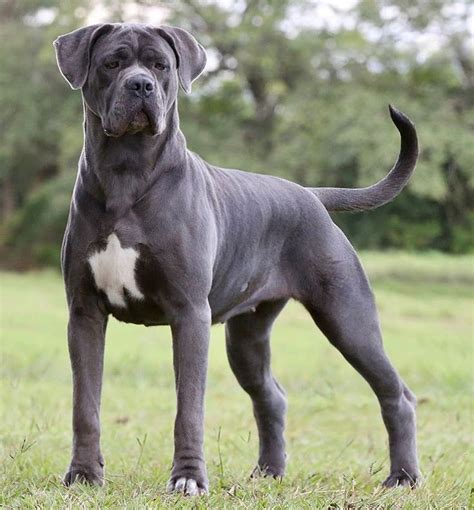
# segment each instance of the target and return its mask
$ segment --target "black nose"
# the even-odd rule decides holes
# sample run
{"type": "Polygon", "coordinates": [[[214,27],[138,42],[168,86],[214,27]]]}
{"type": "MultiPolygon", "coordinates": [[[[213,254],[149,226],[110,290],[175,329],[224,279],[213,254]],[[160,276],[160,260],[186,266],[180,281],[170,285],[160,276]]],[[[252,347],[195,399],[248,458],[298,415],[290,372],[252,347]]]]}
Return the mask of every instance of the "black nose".
{"type": "Polygon", "coordinates": [[[135,76],[130,78],[126,81],[125,86],[128,90],[133,91],[137,95],[144,98],[149,96],[153,93],[154,89],[154,85],[153,81],[149,78],[145,76],[141,75],[142,76],[135,76]]]}

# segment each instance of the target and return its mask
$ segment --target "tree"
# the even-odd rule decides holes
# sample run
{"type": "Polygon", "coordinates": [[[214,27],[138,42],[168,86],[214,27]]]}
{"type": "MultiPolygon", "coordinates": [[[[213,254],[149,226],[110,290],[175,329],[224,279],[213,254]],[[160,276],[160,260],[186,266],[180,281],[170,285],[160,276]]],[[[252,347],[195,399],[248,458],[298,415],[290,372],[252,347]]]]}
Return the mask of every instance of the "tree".
{"type": "MultiPolygon", "coordinates": [[[[208,50],[209,66],[189,96],[180,96],[181,124],[191,148],[216,165],[274,174],[311,186],[364,186],[381,178],[397,157],[398,135],[389,120],[386,105],[391,102],[415,119],[422,147],[418,167],[407,189],[392,204],[368,214],[335,216],[358,247],[432,248],[455,252],[473,251],[474,157],[474,87],[472,51],[466,41],[473,31],[466,21],[471,4],[466,0],[379,0],[359,0],[350,11],[334,0],[240,0],[232,3],[213,0],[182,0],[157,5],[154,0],[100,0],[112,20],[153,22],[158,19],[190,29],[208,50]]],[[[82,139],[80,94],[72,94],[58,72],[51,43],[57,35],[87,23],[87,14],[98,1],[6,0],[0,5],[0,27],[2,68],[0,72],[0,172],[3,237],[20,264],[56,261],[82,139]]]]}

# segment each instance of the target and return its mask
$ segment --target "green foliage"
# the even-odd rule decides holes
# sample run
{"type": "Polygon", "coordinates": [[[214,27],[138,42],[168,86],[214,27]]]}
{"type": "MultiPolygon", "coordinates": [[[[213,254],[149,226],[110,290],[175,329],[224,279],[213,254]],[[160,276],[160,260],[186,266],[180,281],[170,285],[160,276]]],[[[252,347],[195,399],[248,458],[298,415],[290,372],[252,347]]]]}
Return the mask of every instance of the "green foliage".
{"type": "MultiPolygon", "coordinates": [[[[82,22],[75,13],[75,8],[83,2],[59,2],[60,7],[50,7],[58,2],[36,1],[24,2],[6,1],[1,6],[2,21],[0,27],[0,37],[3,43],[0,47],[0,59],[3,63],[0,78],[0,109],[2,116],[0,127],[1,144],[0,153],[0,178],[9,180],[13,185],[13,208],[21,207],[32,190],[60,172],[58,157],[62,150],[64,131],[79,119],[82,108],[79,95],[71,94],[57,70],[52,42],[59,33],[69,30],[82,22]],[[43,25],[36,17],[41,9],[56,13],[55,24],[43,25]]],[[[13,210],[5,210],[5,197],[2,195],[4,216],[9,215],[13,210]]]]}
{"type": "Polygon", "coordinates": [[[422,198],[407,190],[393,202],[385,206],[386,210],[382,209],[355,214],[334,214],[334,218],[351,240],[358,247],[366,247],[370,249],[388,249],[393,248],[415,250],[438,249],[437,241],[442,235],[439,207],[435,201],[422,198]]]}
{"type": "MultiPolygon", "coordinates": [[[[391,102],[416,121],[422,148],[417,170],[404,194],[392,205],[364,215],[336,215],[336,219],[358,247],[423,249],[431,248],[458,253],[473,251],[474,181],[474,79],[467,18],[468,1],[446,0],[408,2],[404,0],[360,1],[349,11],[333,6],[333,17],[325,17],[320,3],[307,0],[247,0],[236,3],[198,0],[181,0],[167,6],[167,23],[175,23],[193,31],[210,53],[209,69],[195,85],[192,96],[180,98],[181,122],[189,147],[216,165],[274,174],[310,186],[367,186],[382,177],[392,165],[398,152],[398,135],[388,116],[386,105],[391,102]]],[[[28,251],[29,263],[53,260],[44,254],[58,249],[62,237],[60,223],[66,224],[67,204],[62,183],[73,182],[82,141],[82,109],[80,93],[71,91],[58,72],[51,43],[56,36],[88,22],[89,0],[60,1],[30,0],[23,2],[8,0],[0,4],[1,69],[0,78],[0,172],[3,237],[16,248],[23,247],[34,238],[35,248],[28,251]],[[45,212],[48,201],[57,208],[54,214],[45,212]],[[47,197],[60,187],[62,198],[47,197]],[[44,205],[41,214],[33,214],[41,201],[44,205]]],[[[101,0],[113,20],[130,20],[131,11],[115,0],[101,0]]],[[[149,22],[156,2],[149,0],[135,0],[140,9],[133,20],[149,22]]]]}
{"type": "Polygon", "coordinates": [[[12,265],[16,267],[28,267],[37,264],[59,266],[60,244],[65,228],[71,195],[72,188],[74,184],[73,174],[64,174],[53,179],[49,180],[37,190],[31,193],[24,206],[13,215],[7,227],[6,245],[9,249],[8,256],[12,265]]]}

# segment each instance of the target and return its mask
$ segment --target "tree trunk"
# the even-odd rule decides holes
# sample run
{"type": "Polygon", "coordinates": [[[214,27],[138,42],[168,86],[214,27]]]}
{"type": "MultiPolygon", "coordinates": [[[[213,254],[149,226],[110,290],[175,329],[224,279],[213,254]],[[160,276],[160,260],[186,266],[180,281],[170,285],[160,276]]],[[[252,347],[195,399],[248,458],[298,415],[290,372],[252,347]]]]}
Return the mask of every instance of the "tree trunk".
{"type": "Polygon", "coordinates": [[[13,212],[15,208],[15,195],[13,181],[10,174],[7,173],[2,180],[1,189],[1,200],[2,220],[2,224],[10,217],[13,212]]]}

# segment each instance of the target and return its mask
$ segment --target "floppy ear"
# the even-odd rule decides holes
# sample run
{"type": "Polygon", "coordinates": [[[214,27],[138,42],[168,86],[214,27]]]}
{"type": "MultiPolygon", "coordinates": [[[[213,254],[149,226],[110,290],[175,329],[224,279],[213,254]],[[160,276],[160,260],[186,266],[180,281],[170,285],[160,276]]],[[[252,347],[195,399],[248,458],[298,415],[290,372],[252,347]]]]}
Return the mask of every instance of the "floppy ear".
{"type": "Polygon", "coordinates": [[[53,43],[56,53],[57,62],[61,73],[73,89],[80,89],[85,83],[87,78],[90,62],[91,49],[98,37],[110,31],[114,26],[110,24],[98,24],[88,26],[58,37],[53,43]]]}
{"type": "Polygon", "coordinates": [[[188,32],[180,28],[164,26],[157,29],[158,33],[168,42],[174,51],[177,59],[178,73],[180,83],[183,89],[186,93],[190,93],[191,89],[191,83],[201,74],[205,67],[207,59],[206,53],[202,45],[198,43],[194,37],[188,32]]]}

